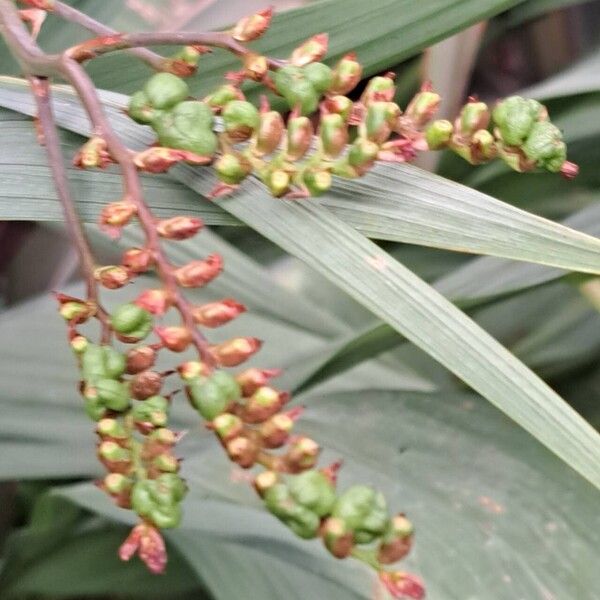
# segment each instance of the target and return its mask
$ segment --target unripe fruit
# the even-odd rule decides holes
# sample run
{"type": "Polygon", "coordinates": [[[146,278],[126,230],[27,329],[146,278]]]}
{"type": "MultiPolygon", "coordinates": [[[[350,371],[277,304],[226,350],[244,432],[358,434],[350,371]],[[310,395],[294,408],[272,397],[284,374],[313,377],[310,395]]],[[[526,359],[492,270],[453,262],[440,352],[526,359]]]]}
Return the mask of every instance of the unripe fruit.
{"type": "Polygon", "coordinates": [[[306,115],[312,113],[317,109],[319,99],[319,95],[310,80],[307,79],[303,71],[300,67],[292,66],[285,66],[277,71],[275,77],[275,85],[277,90],[286,100],[290,109],[299,109],[301,115],[306,115]]]}
{"type": "Polygon", "coordinates": [[[305,76],[311,83],[313,87],[319,94],[323,94],[329,90],[333,82],[333,73],[330,67],[321,62],[312,62],[304,67],[303,71],[305,76]]]}
{"type": "Polygon", "coordinates": [[[540,121],[547,119],[547,112],[544,106],[535,100],[523,98],[519,96],[513,96],[505,99],[497,104],[492,113],[492,119],[498,130],[499,136],[506,145],[513,146],[521,146],[527,138],[534,123],[540,121]]]}
{"type": "Polygon", "coordinates": [[[95,385],[96,391],[100,400],[108,409],[116,411],[123,411],[128,409],[130,397],[126,384],[120,382],[112,379],[100,379],[95,385]]]}
{"type": "Polygon", "coordinates": [[[430,124],[426,130],[425,135],[426,141],[430,150],[438,150],[445,147],[450,141],[454,132],[454,128],[451,122],[447,120],[436,120],[430,124]]]}
{"type": "Polygon", "coordinates": [[[171,148],[186,150],[202,156],[213,156],[217,149],[218,144],[216,135],[212,131],[214,117],[211,109],[204,103],[196,101],[186,101],[179,104],[174,108],[159,115],[152,125],[158,136],[161,145],[171,148]]]}
{"type": "Polygon", "coordinates": [[[231,139],[238,141],[242,141],[248,138],[259,125],[260,120],[258,111],[255,106],[246,101],[237,100],[233,100],[224,107],[222,114],[225,130],[231,139]]]}
{"type": "Polygon", "coordinates": [[[337,113],[322,115],[319,128],[319,134],[322,147],[328,158],[336,158],[344,149],[348,141],[348,129],[343,117],[337,113]]]}
{"type": "Polygon", "coordinates": [[[214,166],[217,175],[220,180],[229,185],[238,185],[249,175],[252,170],[252,165],[240,152],[228,152],[220,157],[216,162],[214,166]]]}
{"type": "Polygon", "coordinates": [[[231,84],[226,84],[221,86],[206,98],[205,101],[209,106],[216,108],[222,108],[227,104],[233,100],[243,100],[244,96],[238,87],[231,84]]]}
{"type": "Polygon", "coordinates": [[[333,81],[329,91],[332,95],[346,95],[355,88],[360,81],[362,76],[362,66],[357,62],[355,53],[350,53],[343,57],[337,64],[333,71],[333,81]]]}
{"type": "Polygon", "coordinates": [[[204,381],[191,381],[187,388],[187,393],[191,403],[202,416],[205,420],[213,421],[217,416],[226,411],[231,402],[226,391],[215,381],[211,378],[204,381]]]}
{"type": "Polygon", "coordinates": [[[344,520],[334,517],[330,517],[324,522],[321,532],[325,546],[330,553],[335,557],[341,559],[348,557],[350,555],[354,545],[353,538],[353,532],[349,530],[344,520]]]}
{"type": "Polygon", "coordinates": [[[336,500],[336,496],[334,487],[330,481],[324,474],[319,471],[310,470],[289,478],[288,483],[289,489],[291,494],[297,502],[309,509],[320,517],[324,517],[330,513],[336,500]]]}
{"type": "Polygon", "coordinates": [[[140,340],[145,338],[151,332],[153,324],[152,317],[149,312],[132,303],[124,304],[117,308],[111,315],[110,321],[113,328],[116,332],[132,340],[140,340]]]}
{"type": "Polygon", "coordinates": [[[486,104],[482,102],[470,101],[462,108],[458,121],[460,129],[460,134],[466,137],[473,135],[477,130],[484,129],[488,127],[490,119],[490,112],[486,104]]]}
{"type": "Polygon", "coordinates": [[[154,371],[147,370],[137,373],[130,381],[130,386],[131,394],[135,399],[144,400],[159,393],[162,387],[163,382],[162,377],[160,374],[154,371]]]}
{"type": "Polygon", "coordinates": [[[156,351],[152,348],[148,346],[143,346],[141,347],[135,348],[128,351],[126,357],[126,372],[129,374],[136,374],[151,368],[154,364],[156,359],[156,351]]]}
{"type": "Polygon", "coordinates": [[[151,106],[156,109],[170,109],[187,98],[190,93],[187,83],[182,79],[170,73],[157,73],[148,80],[143,90],[151,106]]]}
{"type": "Polygon", "coordinates": [[[136,423],[147,423],[156,427],[164,427],[168,421],[169,404],[167,399],[161,396],[156,395],[148,398],[142,402],[136,403],[132,409],[131,413],[136,423]]]}
{"type": "Polygon", "coordinates": [[[158,112],[151,104],[147,94],[143,91],[138,91],[132,95],[129,101],[127,112],[130,117],[135,121],[142,124],[149,124],[157,117],[158,112]]]}
{"type": "Polygon", "coordinates": [[[261,156],[271,153],[277,149],[281,141],[285,127],[282,116],[277,111],[269,111],[264,113],[260,114],[260,122],[255,134],[253,150],[256,155],[261,156]]]}
{"type": "Polygon", "coordinates": [[[304,156],[309,149],[312,141],[313,132],[313,127],[311,121],[306,117],[291,117],[288,121],[287,135],[286,158],[293,162],[304,156]]]}
{"type": "Polygon", "coordinates": [[[361,544],[370,542],[384,533],[388,522],[387,507],[384,496],[368,486],[360,485],[355,485],[339,496],[333,507],[332,516],[342,519],[354,533],[354,541],[361,544]]]}
{"type": "Polygon", "coordinates": [[[538,167],[544,168],[551,172],[559,172],[563,164],[566,160],[566,147],[560,130],[548,121],[542,121],[534,124],[531,129],[528,137],[522,147],[524,153],[530,160],[535,161],[538,167]]]}
{"type": "Polygon", "coordinates": [[[311,195],[317,197],[323,194],[329,190],[333,182],[332,181],[331,173],[327,170],[315,169],[306,169],[302,174],[302,181],[311,195]]]}

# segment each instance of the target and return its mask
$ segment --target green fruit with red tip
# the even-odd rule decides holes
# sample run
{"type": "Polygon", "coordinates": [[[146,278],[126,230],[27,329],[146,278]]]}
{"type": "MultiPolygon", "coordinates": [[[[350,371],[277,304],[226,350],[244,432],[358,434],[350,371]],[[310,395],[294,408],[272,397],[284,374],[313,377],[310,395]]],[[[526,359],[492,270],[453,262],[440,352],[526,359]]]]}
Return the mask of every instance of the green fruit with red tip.
{"type": "Polygon", "coordinates": [[[506,145],[513,146],[519,146],[523,144],[529,135],[534,123],[546,119],[547,113],[544,107],[540,103],[535,100],[523,98],[519,96],[513,96],[505,99],[498,103],[494,109],[492,115],[493,122],[497,127],[501,139],[506,145]]]}
{"type": "Polygon", "coordinates": [[[192,404],[204,419],[211,421],[226,410],[230,403],[227,392],[221,388],[219,384],[211,378],[201,381],[195,381],[190,383],[187,388],[188,396],[192,404]]]}
{"type": "Polygon", "coordinates": [[[552,172],[559,172],[563,164],[566,160],[566,148],[561,131],[551,123],[547,121],[542,121],[534,124],[531,129],[528,137],[522,147],[523,152],[530,160],[535,161],[537,166],[552,172]]]}
{"type": "Polygon", "coordinates": [[[131,413],[134,419],[138,423],[149,423],[154,426],[159,427],[163,427],[168,421],[169,403],[167,399],[162,396],[155,395],[150,397],[143,401],[135,403],[131,413]]]}
{"type": "Polygon", "coordinates": [[[236,152],[228,152],[219,158],[214,165],[215,170],[219,179],[225,183],[231,185],[236,185],[242,182],[248,176],[252,169],[250,162],[242,155],[236,152]]]}
{"type": "Polygon", "coordinates": [[[283,522],[298,536],[305,539],[311,539],[317,536],[320,524],[320,518],[316,513],[298,503],[293,497],[287,485],[282,483],[278,483],[267,489],[264,495],[264,499],[266,508],[279,519],[283,522]]]}

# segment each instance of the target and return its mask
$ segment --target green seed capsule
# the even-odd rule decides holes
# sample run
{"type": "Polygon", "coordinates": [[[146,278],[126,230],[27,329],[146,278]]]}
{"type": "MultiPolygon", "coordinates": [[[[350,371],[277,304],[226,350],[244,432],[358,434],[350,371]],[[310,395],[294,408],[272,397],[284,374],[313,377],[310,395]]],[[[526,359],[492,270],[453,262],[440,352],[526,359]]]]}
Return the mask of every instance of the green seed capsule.
{"type": "Polygon", "coordinates": [[[106,412],[106,408],[98,397],[93,398],[84,398],[84,407],[87,415],[94,421],[99,421],[105,416],[106,412]]]}
{"type": "Polygon", "coordinates": [[[279,483],[274,485],[265,491],[264,497],[265,505],[268,510],[283,522],[297,535],[305,539],[310,539],[317,536],[320,523],[320,519],[317,514],[297,503],[291,495],[289,488],[284,483],[279,483]]]}
{"type": "Polygon", "coordinates": [[[317,93],[322,94],[326,92],[331,87],[333,80],[333,73],[331,68],[323,63],[316,62],[306,65],[303,69],[304,75],[310,82],[317,93]]]}
{"type": "Polygon", "coordinates": [[[325,153],[329,158],[336,158],[344,149],[348,141],[348,129],[343,117],[341,115],[333,113],[334,114],[327,114],[322,116],[319,129],[319,134],[322,146],[325,153]]]}
{"type": "Polygon", "coordinates": [[[205,103],[197,101],[186,101],[175,106],[172,110],[161,113],[152,125],[158,136],[160,145],[171,148],[185,150],[204,156],[213,156],[217,150],[218,144],[217,138],[212,130],[214,118],[212,111],[205,103]]]}
{"type": "Polygon", "coordinates": [[[132,415],[135,421],[139,423],[151,423],[152,425],[160,427],[165,425],[168,419],[169,403],[167,399],[161,396],[151,396],[145,400],[134,404],[132,411],[132,415]]]}
{"type": "Polygon", "coordinates": [[[125,372],[126,364],[126,359],[124,355],[110,346],[102,346],[104,354],[104,362],[106,375],[111,378],[119,378],[125,372]]]}
{"type": "Polygon", "coordinates": [[[447,120],[437,120],[432,122],[426,130],[425,135],[426,141],[430,150],[438,150],[445,147],[451,139],[453,134],[454,128],[451,122],[447,120]]]}
{"type": "Polygon", "coordinates": [[[354,530],[354,538],[357,543],[368,543],[384,533],[388,522],[387,507],[384,496],[368,486],[357,485],[350,488],[337,499],[332,510],[332,516],[342,519],[350,529],[354,530]]]}
{"type": "Polygon", "coordinates": [[[487,128],[490,118],[489,110],[486,104],[482,102],[468,102],[463,108],[460,115],[460,133],[464,136],[470,136],[478,130],[487,128]]]}
{"type": "Polygon", "coordinates": [[[169,490],[174,500],[177,502],[181,501],[187,493],[187,487],[183,479],[179,475],[171,473],[165,473],[156,478],[157,491],[163,488],[169,490]]]}
{"type": "Polygon", "coordinates": [[[547,120],[533,124],[528,137],[522,147],[524,154],[531,160],[535,161],[538,167],[544,168],[552,172],[559,172],[566,159],[566,148],[561,131],[547,120]]]}
{"type": "Polygon", "coordinates": [[[237,152],[228,152],[220,157],[214,164],[215,170],[219,179],[225,183],[231,185],[236,185],[242,182],[248,176],[252,169],[250,162],[241,154],[237,152]]]}
{"type": "Polygon", "coordinates": [[[149,518],[158,528],[165,529],[178,527],[181,521],[182,513],[181,507],[178,505],[174,505],[170,507],[157,507],[150,511],[149,518]]]}
{"type": "Polygon", "coordinates": [[[153,108],[148,97],[144,91],[138,91],[131,96],[128,106],[128,115],[135,121],[142,124],[149,124],[158,116],[159,112],[157,109],[153,108]]]}
{"type": "Polygon", "coordinates": [[[324,517],[330,513],[336,500],[336,496],[334,487],[331,482],[321,471],[310,470],[298,475],[289,478],[289,489],[291,494],[298,503],[314,512],[320,517],[324,517]]]}
{"type": "Polygon", "coordinates": [[[98,379],[107,377],[105,362],[105,356],[103,347],[95,344],[88,344],[86,349],[81,358],[81,366],[82,376],[85,381],[92,383],[98,380],[98,379]]]}
{"type": "Polygon", "coordinates": [[[193,405],[206,420],[212,420],[220,414],[224,412],[230,403],[227,396],[227,393],[223,391],[217,382],[211,378],[201,383],[191,383],[188,387],[188,394],[193,405]]]}
{"type": "Polygon", "coordinates": [[[128,409],[130,398],[128,387],[124,384],[112,379],[100,379],[96,384],[96,390],[100,400],[109,410],[122,411],[128,409]]]}
{"type": "Polygon", "coordinates": [[[152,317],[149,312],[134,304],[130,303],[119,306],[111,315],[111,324],[115,331],[128,337],[140,340],[145,338],[151,332],[153,325],[152,317]]]}
{"type": "Polygon", "coordinates": [[[351,167],[361,168],[370,166],[375,160],[379,151],[379,147],[377,143],[359,137],[352,145],[348,154],[348,162],[351,167]]]}
{"type": "Polygon", "coordinates": [[[299,107],[301,114],[306,115],[312,113],[317,109],[319,100],[319,95],[310,80],[307,79],[302,68],[293,66],[287,66],[278,70],[275,76],[275,85],[278,92],[286,99],[288,106],[292,109],[299,107]]]}
{"type": "Polygon", "coordinates": [[[234,100],[226,104],[222,112],[222,116],[226,132],[233,140],[242,141],[249,138],[252,133],[258,128],[260,121],[259,112],[251,103],[239,100],[234,100]]]}
{"type": "Polygon", "coordinates": [[[332,182],[332,177],[330,172],[326,170],[314,169],[306,169],[302,175],[302,180],[311,195],[317,197],[325,193],[331,188],[332,182]]]}
{"type": "Polygon", "coordinates": [[[206,98],[205,101],[209,106],[217,108],[222,108],[231,101],[240,99],[241,93],[239,89],[231,84],[226,84],[221,86],[206,98]]]}
{"type": "Polygon", "coordinates": [[[209,379],[216,384],[224,395],[228,402],[233,402],[239,400],[241,396],[241,388],[235,378],[226,371],[222,370],[216,370],[209,379]]]}
{"type": "Polygon", "coordinates": [[[537,101],[523,98],[519,96],[512,96],[500,102],[493,111],[492,116],[494,122],[497,127],[503,142],[508,145],[513,146],[518,146],[522,145],[528,136],[535,122],[546,119],[547,114],[545,108],[537,101]]]}
{"type": "Polygon", "coordinates": [[[148,80],[144,88],[144,91],[152,107],[158,109],[170,109],[187,98],[190,94],[189,88],[186,82],[182,79],[170,73],[157,73],[148,80]]]}

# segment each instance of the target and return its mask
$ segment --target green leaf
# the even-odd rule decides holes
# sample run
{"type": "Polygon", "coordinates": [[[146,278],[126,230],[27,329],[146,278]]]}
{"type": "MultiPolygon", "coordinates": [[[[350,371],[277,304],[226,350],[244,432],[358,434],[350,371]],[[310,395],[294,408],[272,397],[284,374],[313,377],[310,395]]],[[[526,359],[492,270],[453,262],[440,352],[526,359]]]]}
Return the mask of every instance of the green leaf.
{"type": "MultiPolygon", "coordinates": [[[[480,257],[438,279],[433,285],[443,295],[462,308],[474,308],[492,300],[549,283],[568,276],[563,270],[490,257],[480,257]]],[[[406,339],[389,325],[377,323],[329,344],[317,355],[312,354],[285,371],[284,378],[287,385],[298,390],[305,390],[364,361],[394,348],[406,339]]],[[[577,213],[565,221],[565,225],[577,228],[594,235],[600,235],[600,204],[595,204],[577,213]]]]}
{"type": "MultiPolygon", "coordinates": [[[[437,292],[371,242],[349,227],[316,202],[286,202],[267,196],[259,183],[248,181],[240,193],[221,202],[221,206],[290,253],[301,259],[335,283],[367,308],[441,363],[530,432],[581,474],[600,488],[600,439],[597,433],[554,392],[510,353],[437,292]]],[[[172,172],[182,181],[200,194],[207,194],[212,184],[211,177],[205,172],[181,166],[172,172]]],[[[57,111],[57,120],[63,125],[76,130],[84,126],[82,116],[75,115],[72,104],[65,115],[57,111]]],[[[127,138],[128,129],[118,127],[121,134],[127,138]]],[[[600,260],[600,254],[596,253],[594,261],[600,260]]]]}
{"type": "MultiPolygon", "coordinates": [[[[328,31],[330,38],[330,50],[327,61],[334,61],[350,51],[356,51],[367,75],[392,67],[402,60],[437,41],[478,21],[483,20],[523,2],[523,0],[388,0],[379,0],[376,10],[363,0],[324,0],[293,10],[277,13],[268,32],[252,46],[257,51],[272,56],[285,57],[298,45],[313,34],[328,31]]],[[[130,93],[140,88],[150,70],[132,57],[122,54],[92,61],[88,68],[98,87],[130,93]]],[[[211,55],[202,57],[199,75],[190,81],[194,94],[206,94],[221,83],[225,72],[239,69],[239,60],[224,51],[217,50],[211,55]]],[[[79,4],[80,9],[121,30],[143,26],[137,19],[132,22],[132,12],[123,12],[121,0],[105,0],[100,3],[93,0],[79,4]]],[[[56,50],[81,40],[82,35],[75,27],[56,27],[42,28],[41,45],[56,50]]],[[[201,14],[197,20],[186,24],[186,29],[200,31],[206,30],[206,20],[201,14]]],[[[15,72],[15,62],[8,56],[0,64],[1,73],[15,72]]]]}
{"type": "MultiPolygon", "coordinates": [[[[536,598],[550,592],[557,598],[592,600],[600,582],[595,563],[595,549],[600,542],[600,516],[597,510],[598,493],[517,426],[473,394],[412,394],[364,390],[339,394],[304,396],[298,400],[307,406],[301,428],[316,439],[327,439],[326,460],[340,457],[345,460],[339,482],[340,491],[355,483],[368,483],[384,490],[391,510],[403,510],[416,525],[415,549],[401,567],[424,577],[429,597],[447,600],[536,598]]],[[[232,477],[226,461],[217,449],[185,460],[183,469],[191,490],[185,502],[182,529],[168,536],[219,600],[243,597],[245,586],[261,598],[365,598],[373,598],[373,579],[354,561],[335,561],[322,550],[320,543],[301,541],[261,508],[249,486],[238,477],[232,477]]],[[[101,493],[90,486],[78,485],[57,491],[85,508],[122,521],[129,514],[111,506],[101,493]]]]}
{"type": "MultiPolygon", "coordinates": [[[[470,189],[410,166],[379,167],[363,181],[337,182],[333,194],[328,194],[321,203],[345,221],[369,236],[378,238],[531,261],[584,272],[600,273],[600,240],[532,215],[470,189]]],[[[57,88],[56,119],[62,126],[80,133],[86,133],[89,127],[87,119],[67,88],[57,88]]],[[[123,97],[111,93],[108,105],[110,115],[122,135],[134,147],[151,141],[146,129],[138,126],[122,115],[118,107],[124,105],[123,97]]],[[[0,91],[0,105],[30,114],[35,108],[21,80],[0,77],[1,86],[7,89],[0,91]]],[[[214,182],[209,170],[178,168],[171,171],[180,181],[190,186],[197,178],[204,182],[199,192],[206,195],[214,182]]],[[[225,209],[227,200],[219,204],[225,209]]]]}
{"type": "Polygon", "coordinates": [[[127,529],[90,516],[85,517],[82,511],[57,495],[45,495],[37,502],[32,523],[28,526],[12,533],[7,542],[6,561],[0,573],[0,592],[3,598],[20,598],[40,595],[58,597],[66,597],[110,594],[116,591],[129,597],[164,598],[166,594],[177,594],[178,599],[186,597],[188,592],[195,591],[194,597],[198,598],[199,585],[197,579],[175,547],[171,547],[169,567],[164,577],[150,579],[144,566],[138,561],[127,564],[119,560],[116,550],[127,535],[127,529]],[[45,523],[39,523],[41,515],[45,523]]]}

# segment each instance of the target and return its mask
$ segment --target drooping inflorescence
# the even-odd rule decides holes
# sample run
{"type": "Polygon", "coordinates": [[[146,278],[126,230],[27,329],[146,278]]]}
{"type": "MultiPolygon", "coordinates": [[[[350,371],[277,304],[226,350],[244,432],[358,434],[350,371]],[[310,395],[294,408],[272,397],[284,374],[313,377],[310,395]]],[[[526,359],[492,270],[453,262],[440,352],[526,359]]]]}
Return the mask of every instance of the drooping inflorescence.
{"type": "MultiPolygon", "coordinates": [[[[80,371],[80,389],[86,414],[96,423],[97,453],[107,473],[98,484],[118,505],[137,514],[140,520],[118,551],[125,561],[137,553],[152,572],[161,573],[167,564],[166,548],[160,530],[179,526],[186,489],[176,448],[182,434],[169,427],[169,410],[180,390],[236,466],[253,470],[254,486],[266,509],[302,539],[320,538],[328,551],[338,559],[353,557],[373,567],[393,597],[424,598],[424,586],[415,575],[385,567],[403,559],[411,549],[414,528],[404,513],[392,514],[382,493],[362,483],[338,491],[336,475],[341,463],[319,467],[320,444],[293,430],[304,408],[288,406],[290,395],[270,385],[279,372],[274,369],[237,369],[262,346],[256,337],[241,337],[214,344],[203,333],[232,321],[246,308],[231,297],[195,306],[187,300],[182,290],[207,286],[224,268],[222,257],[216,254],[174,266],[163,251],[163,243],[193,238],[204,226],[200,219],[182,216],[159,220],[153,217],[141,195],[137,171],[160,173],[180,162],[213,167],[220,182],[211,193],[215,198],[232,192],[250,175],[260,179],[273,196],[293,198],[323,195],[332,185],[333,177],[352,178],[364,176],[377,161],[409,162],[421,151],[448,148],[474,165],[499,157],[518,172],[546,169],[572,178],[578,168],[567,160],[561,133],[550,121],[543,105],[516,96],[502,101],[491,111],[486,104],[471,98],[455,121],[433,120],[441,99],[426,83],[403,110],[395,103],[394,74],[374,76],[355,99],[348,97],[362,80],[362,68],[353,52],[342,57],[333,68],[321,62],[327,51],[327,35],[317,34],[295,49],[286,61],[255,54],[244,45],[262,35],[270,25],[270,9],[242,19],[228,32],[213,34],[107,34],[104,26],[95,27],[102,35],[43,62],[44,73],[29,73],[39,108],[48,101],[47,73],[54,71],[85,91],[84,102],[95,131],[73,159],[80,168],[104,168],[115,162],[122,168],[125,194],[102,209],[99,228],[114,239],[136,219],[146,235],[143,246],[125,249],[119,264],[91,267],[84,234],[76,232],[89,294],[85,300],[56,294],[80,371]],[[79,63],[109,51],[128,49],[159,71],[129,100],[128,115],[156,133],[156,144],[138,153],[123,147],[107,121],[79,63]],[[214,46],[227,49],[241,58],[242,70],[225,75],[223,84],[201,99],[192,98],[184,77],[195,73],[202,56],[214,46]],[[160,283],[108,313],[102,306],[96,288],[118,289],[152,270],[160,283]],[[284,119],[264,95],[258,107],[247,101],[242,87],[245,81],[257,82],[284,101],[289,113],[284,119]],[[168,59],[146,50],[146,45],[180,42],[185,35],[193,41],[168,59]],[[95,317],[101,323],[101,339],[95,343],[83,332],[82,325],[95,317]],[[178,360],[173,356],[193,347],[198,356],[191,360],[178,360]],[[180,324],[163,324],[164,315],[178,311],[180,324]],[[157,369],[158,357],[171,360],[166,371],[157,369]]],[[[24,0],[34,10],[53,11],[76,20],[78,12],[55,1],[24,0]]],[[[52,142],[49,111],[39,117],[48,142],[52,142]]],[[[62,185],[62,200],[68,214],[72,204],[62,185]]]]}

